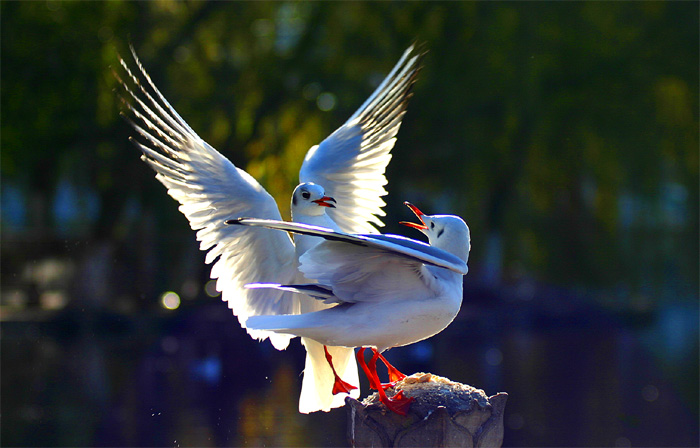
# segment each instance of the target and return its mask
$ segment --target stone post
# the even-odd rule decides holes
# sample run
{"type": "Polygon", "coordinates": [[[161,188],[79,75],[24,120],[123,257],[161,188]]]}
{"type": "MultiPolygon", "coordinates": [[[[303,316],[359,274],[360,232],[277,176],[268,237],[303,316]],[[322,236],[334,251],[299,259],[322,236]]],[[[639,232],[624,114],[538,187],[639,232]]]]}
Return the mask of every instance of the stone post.
{"type": "Polygon", "coordinates": [[[406,417],[390,411],[379,401],[377,393],[371,395],[361,402],[350,397],[346,398],[346,407],[348,414],[348,436],[351,447],[501,447],[503,438],[503,415],[508,395],[504,391],[488,398],[484,391],[464,384],[453,382],[445,378],[426,373],[417,373],[398,382],[395,387],[387,390],[387,395],[391,397],[400,390],[404,390],[404,396],[415,398],[406,417]]]}

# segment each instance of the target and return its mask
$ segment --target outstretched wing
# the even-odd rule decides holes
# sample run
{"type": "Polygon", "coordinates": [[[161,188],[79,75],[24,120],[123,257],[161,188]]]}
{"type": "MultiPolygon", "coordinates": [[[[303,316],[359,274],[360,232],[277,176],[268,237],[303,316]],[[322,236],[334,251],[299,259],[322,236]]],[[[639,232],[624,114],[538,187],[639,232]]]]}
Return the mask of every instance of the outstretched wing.
{"type": "MultiPolygon", "coordinates": [[[[226,226],[223,220],[236,216],[253,216],[272,219],[281,219],[276,202],[252,176],[237,167],[197,135],[172,107],[156,87],[131,48],[138,71],[132,72],[122,58],[120,62],[130,82],[125,82],[115,73],[124,90],[124,104],[130,113],[128,118],[141,139],[130,138],[143,152],[142,159],[156,171],[156,177],[168,190],[168,194],[180,203],[179,210],[186,216],[200,243],[200,250],[207,251],[206,264],[214,262],[210,277],[217,280],[217,288],[243,326],[249,316],[265,314],[293,314],[299,312],[299,297],[288,291],[244,289],[244,285],[253,281],[291,282],[297,273],[294,247],[288,235],[278,232],[262,232],[258,229],[226,226]]],[[[269,336],[274,346],[281,349],[288,344],[290,337],[267,332],[248,330],[253,338],[263,339],[269,336]]]]}
{"type": "Polygon", "coordinates": [[[390,152],[395,143],[397,134],[420,67],[420,62],[424,54],[413,45],[407,49],[393,69],[361,107],[351,116],[349,120],[318,145],[308,151],[300,171],[300,182],[313,182],[323,186],[326,193],[338,201],[339,207],[326,211],[342,231],[353,233],[379,233],[372,224],[380,227],[384,225],[378,217],[386,215],[382,209],[386,203],[380,198],[388,193],[384,188],[387,182],[384,174],[391,157],[390,152]]]}
{"type": "MultiPolygon", "coordinates": [[[[447,269],[465,275],[468,270],[466,263],[456,256],[443,250],[431,246],[423,242],[397,235],[385,234],[351,234],[340,232],[327,228],[298,223],[273,220],[248,218],[227,219],[226,224],[235,226],[239,225],[282,230],[299,234],[321,237],[329,241],[340,242],[349,246],[353,245],[367,247],[403,257],[414,261],[447,269]]],[[[268,283],[264,281],[260,283],[268,283]]]]}

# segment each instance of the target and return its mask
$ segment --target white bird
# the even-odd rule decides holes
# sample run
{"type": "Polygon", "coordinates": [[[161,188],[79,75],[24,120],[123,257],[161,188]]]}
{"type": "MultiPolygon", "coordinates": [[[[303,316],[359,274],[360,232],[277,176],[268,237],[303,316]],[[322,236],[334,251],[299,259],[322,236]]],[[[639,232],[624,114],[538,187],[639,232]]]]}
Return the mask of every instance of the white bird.
{"type": "MultiPolygon", "coordinates": [[[[316,284],[292,285],[258,282],[247,287],[296,292],[309,295],[336,306],[307,314],[289,315],[252,316],[246,321],[247,328],[304,337],[329,346],[358,347],[371,347],[374,353],[368,369],[364,362],[363,351],[358,352],[358,359],[369,379],[372,388],[378,389],[381,399],[389,409],[404,415],[412,400],[399,395],[387,399],[377,375],[375,364],[378,357],[387,362],[379,353],[389,348],[407,345],[433,336],[448,326],[458,313],[462,300],[462,277],[466,274],[470,243],[469,228],[461,218],[451,215],[425,215],[414,205],[406,203],[420,219],[420,223],[402,223],[422,231],[428,238],[429,244],[395,235],[350,234],[308,225],[244,218],[229,220],[228,224],[264,227],[322,237],[327,240],[308,250],[300,259],[300,269],[307,278],[317,280],[316,284]]],[[[404,376],[387,363],[393,381],[404,376]]]]}
{"type": "MultiPolygon", "coordinates": [[[[252,176],[236,166],[196,134],[159,91],[143,67],[132,46],[131,51],[138,69],[133,73],[122,58],[120,62],[132,87],[115,74],[126,92],[124,103],[131,113],[131,123],[141,137],[141,142],[132,139],[143,153],[142,158],[157,172],[156,177],[180,204],[179,210],[186,216],[200,243],[200,249],[207,252],[205,263],[214,263],[210,277],[217,280],[216,287],[243,327],[250,316],[307,313],[331,306],[310,297],[286,291],[244,289],[245,284],[257,281],[288,283],[308,281],[298,270],[298,257],[321,240],[312,236],[291,239],[282,233],[262,233],[256,229],[226,226],[223,220],[243,216],[280,220],[281,216],[275,200],[252,176]]],[[[292,194],[293,221],[318,225],[348,232],[376,233],[382,221],[386,180],[384,175],[423,55],[412,45],[404,53],[391,72],[347,122],[307,152],[300,173],[300,184],[292,194]]],[[[302,338],[307,354],[299,406],[300,412],[326,411],[344,404],[342,397],[335,395],[339,388],[351,389],[351,396],[359,395],[359,380],[352,350],[344,347],[324,347],[315,341],[302,338]],[[345,383],[338,380],[330,365],[331,357],[340,377],[345,378],[345,383]]],[[[293,336],[246,328],[251,337],[261,340],[268,338],[277,349],[285,349],[293,336]]]]}

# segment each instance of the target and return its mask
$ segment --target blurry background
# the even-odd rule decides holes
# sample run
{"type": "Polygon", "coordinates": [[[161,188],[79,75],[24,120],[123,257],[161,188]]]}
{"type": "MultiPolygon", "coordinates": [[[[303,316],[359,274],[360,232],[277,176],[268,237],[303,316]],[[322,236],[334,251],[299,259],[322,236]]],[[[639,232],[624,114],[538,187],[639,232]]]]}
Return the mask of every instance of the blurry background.
{"type": "Polygon", "coordinates": [[[429,48],[389,165],[386,231],[421,237],[395,224],[411,215],[401,202],[411,200],[427,213],[456,213],[471,226],[473,242],[461,314],[447,330],[430,340],[387,353],[402,371],[429,371],[485,389],[488,395],[508,391],[505,446],[689,446],[698,444],[698,2],[353,3],[237,2],[162,2],[1,2],[2,105],[1,433],[3,446],[168,446],[345,445],[345,410],[301,416],[296,410],[304,354],[297,341],[284,353],[249,339],[208,281],[209,269],[185,218],[126,138],[134,133],[120,117],[112,67],[131,41],[158,87],[199,135],[256,178],[277,197],[288,219],[288,202],[305,151],[347,120],[415,39],[429,48]]]}

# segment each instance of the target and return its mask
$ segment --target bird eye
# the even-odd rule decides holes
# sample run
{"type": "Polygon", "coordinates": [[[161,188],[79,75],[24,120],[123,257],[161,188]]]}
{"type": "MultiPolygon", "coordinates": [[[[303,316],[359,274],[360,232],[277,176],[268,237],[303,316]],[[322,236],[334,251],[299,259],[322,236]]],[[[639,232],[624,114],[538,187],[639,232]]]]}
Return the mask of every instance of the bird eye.
{"type": "Polygon", "coordinates": [[[431,230],[434,229],[435,225],[435,223],[433,222],[431,222],[431,230]]]}
{"type": "Polygon", "coordinates": [[[309,199],[310,197],[310,193],[307,191],[303,191],[301,194],[304,199],[309,199]]]}

